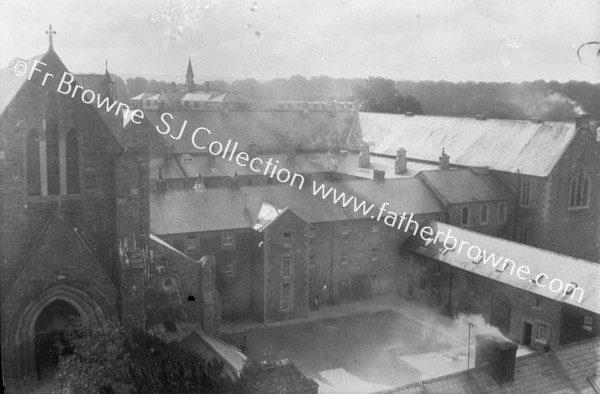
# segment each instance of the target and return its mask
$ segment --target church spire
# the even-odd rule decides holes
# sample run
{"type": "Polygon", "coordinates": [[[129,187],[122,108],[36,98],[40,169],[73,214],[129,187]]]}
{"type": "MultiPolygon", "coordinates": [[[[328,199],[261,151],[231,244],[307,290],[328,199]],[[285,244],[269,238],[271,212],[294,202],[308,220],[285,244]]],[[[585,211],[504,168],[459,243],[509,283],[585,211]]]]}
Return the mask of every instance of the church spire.
{"type": "Polygon", "coordinates": [[[49,29],[44,33],[49,36],[49,49],[53,49],[53,35],[57,34],[55,33],[57,32],[52,29],[52,25],[50,23],[49,25],[49,29]]]}
{"type": "Polygon", "coordinates": [[[193,68],[192,70],[191,56],[188,61],[188,65],[186,75],[186,87],[188,92],[193,91],[195,87],[193,68]]]}

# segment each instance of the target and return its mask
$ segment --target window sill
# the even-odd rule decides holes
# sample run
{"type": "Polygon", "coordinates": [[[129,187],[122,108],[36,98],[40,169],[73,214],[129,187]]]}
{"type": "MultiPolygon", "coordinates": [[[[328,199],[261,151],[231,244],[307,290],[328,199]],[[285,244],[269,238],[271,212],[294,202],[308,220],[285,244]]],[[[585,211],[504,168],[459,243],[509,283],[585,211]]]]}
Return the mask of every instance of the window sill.
{"type": "Polygon", "coordinates": [[[569,207],[568,210],[571,211],[576,211],[585,210],[589,209],[589,206],[583,206],[579,207],[569,207]]]}

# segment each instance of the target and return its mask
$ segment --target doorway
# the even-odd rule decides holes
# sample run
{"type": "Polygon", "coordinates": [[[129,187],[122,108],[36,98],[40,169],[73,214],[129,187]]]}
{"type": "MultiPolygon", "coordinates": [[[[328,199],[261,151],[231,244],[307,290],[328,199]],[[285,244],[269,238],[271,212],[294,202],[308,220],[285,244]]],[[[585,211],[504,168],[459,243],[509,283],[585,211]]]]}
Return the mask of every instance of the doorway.
{"type": "Polygon", "coordinates": [[[526,346],[531,346],[532,332],[532,328],[533,328],[532,324],[525,322],[523,324],[523,333],[522,344],[526,346]]]}
{"type": "Polygon", "coordinates": [[[35,357],[38,379],[42,380],[53,376],[59,363],[61,354],[68,354],[72,352],[68,345],[65,336],[66,332],[72,328],[73,318],[79,318],[80,316],[76,309],[66,301],[56,300],[47,305],[40,314],[35,325],[35,357]]]}

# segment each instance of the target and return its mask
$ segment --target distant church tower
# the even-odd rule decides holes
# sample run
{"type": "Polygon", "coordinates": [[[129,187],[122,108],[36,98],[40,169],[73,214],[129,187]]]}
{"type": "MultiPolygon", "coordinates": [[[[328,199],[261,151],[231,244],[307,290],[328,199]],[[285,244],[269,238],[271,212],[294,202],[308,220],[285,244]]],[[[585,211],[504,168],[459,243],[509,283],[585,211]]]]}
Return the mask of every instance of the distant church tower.
{"type": "Polygon", "coordinates": [[[189,93],[190,92],[195,90],[194,75],[191,62],[191,58],[190,56],[188,63],[188,65],[186,75],[186,89],[189,93]]]}
{"type": "Polygon", "coordinates": [[[108,61],[105,61],[105,71],[104,78],[100,85],[100,92],[103,97],[108,97],[111,102],[117,99],[116,94],[116,82],[113,81],[110,74],[108,70],[108,61]]]}

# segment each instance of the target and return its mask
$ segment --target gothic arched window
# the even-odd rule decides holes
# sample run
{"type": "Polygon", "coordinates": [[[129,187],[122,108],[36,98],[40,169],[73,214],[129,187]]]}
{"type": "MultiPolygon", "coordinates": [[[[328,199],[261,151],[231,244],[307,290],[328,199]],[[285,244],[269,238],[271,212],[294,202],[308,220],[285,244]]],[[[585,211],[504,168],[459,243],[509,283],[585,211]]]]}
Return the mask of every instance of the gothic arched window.
{"type": "Polygon", "coordinates": [[[79,193],[79,171],[78,138],[76,130],[72,129],[68,133],[66,139],[66,174],[67,194],[75,194],[79,193]]]}
{"type": "Polygon", "coordinates": [[[59,147],[58,118],[58,105],[56,95],[52,92],[47,92],[44,97],[44,120],[46,135],[46,155],[47,161],[46,165],[47,171],[48,191],[48,195],[56,195],[60,194],[60,170],[59,147]]]}
{"type": "Polygon", "coordinates": [[[469,207],[465,206],[462,210],[461,224],[464,226],[468,225],[469,221],[469,207]]]}
{"type": "Polygon", "coordinates": [[[40,159],[39,142],[39,134],[37,130],[31,128],[26,135],[26,158],[27,180],[27,185],[28,195],[40,195],[41,193],[40,159]]]}
{"type": "Polygon", "coordinates": [[[47,170],[48,195],[56,195],[60,194],[60,170],[59,147],[59,138],[58,127],[55,123],[51,123],[47,128],[46,132],[47,170]]]}
{"type": "Polygon", "coordinates": [[[581,165],[576,176],[572,178],[570,187],[570,191],[569,208],[588,208],[589,206],[591,182],[589,177],[583,165],[581,165]]]}

